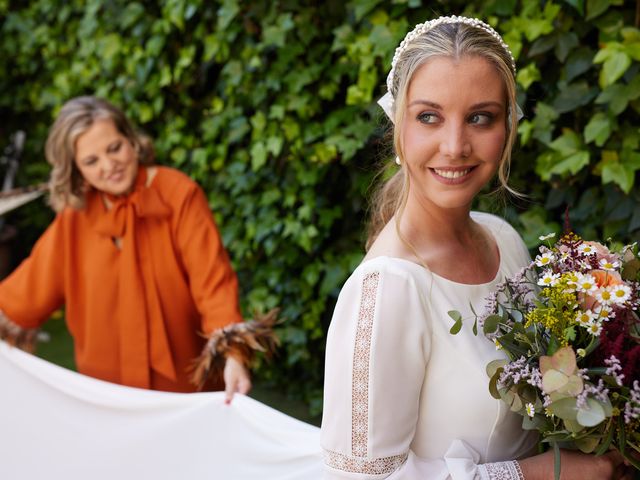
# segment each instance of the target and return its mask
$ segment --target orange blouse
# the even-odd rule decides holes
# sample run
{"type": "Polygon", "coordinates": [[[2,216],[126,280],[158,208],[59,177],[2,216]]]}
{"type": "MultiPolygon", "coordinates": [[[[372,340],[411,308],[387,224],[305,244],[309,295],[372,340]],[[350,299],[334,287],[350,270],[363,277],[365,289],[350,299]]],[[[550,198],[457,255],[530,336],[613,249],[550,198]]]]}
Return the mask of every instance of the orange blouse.
{"type": "Polygon", "coordinates": [[[68,328],[74,339],[76,364],[81,373],[123,385],[169,391],[188,392],[196,389],[188,380],[192,363],[201,352],[207,334],[228,324],[243,321],[239,310],[237,279],[223,246],[204,194],[198,185],[179,171],[165,167],[153,167],[156,174],[147,187],[147,168],[141,165],[133,192],[126,197],[109,199],[114,204],[107,210],[99,192],[92,191],[87,196],[87,205],[83,210],[66,209],[58,215],[35,245],[31,254],[10,276],[0,283],[0,308],[11,321],[24,328],[36,328],[64,304],[68,328]]]}

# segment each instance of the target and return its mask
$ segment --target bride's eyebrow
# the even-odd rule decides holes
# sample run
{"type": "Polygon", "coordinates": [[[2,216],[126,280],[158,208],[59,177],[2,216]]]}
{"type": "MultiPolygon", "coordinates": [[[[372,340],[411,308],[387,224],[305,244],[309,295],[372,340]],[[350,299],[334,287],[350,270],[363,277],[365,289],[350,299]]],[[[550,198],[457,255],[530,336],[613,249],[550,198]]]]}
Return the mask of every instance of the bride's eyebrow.
{"type": "Polygon", "coordinates": [[[493,107],[500,108],[500,109],[504,108],[504,104],[500,102],[496,101],[485,101],[487,102],[482,102],[475,104],[470,107],[470,110],[483,109],[481,108],[493,107]]]}
{"type": "MultiPolygon", "coordinates": [[[[481,109],[489,107],[503,108],[504,104],[500,102],[496,101],[487,101],[474,104],[470,106],[469,110],[474,110],[481,109]]],[[[409,103],[409,108],[416,105],[420,105],[427,106],[433,108],[437,110],[442,110],[443,108],[440,104],[427,100],[419,99],[413,101],[409,103]]]]}
{"type": "Polygon", "coordinates": [[[420,100],[415,100],[411,102],[410,101],[409,107],[416,105],[422,105],[431,107],[435,109],[441,110],[442,106],[432,101],[419,99],[420,100]]]}

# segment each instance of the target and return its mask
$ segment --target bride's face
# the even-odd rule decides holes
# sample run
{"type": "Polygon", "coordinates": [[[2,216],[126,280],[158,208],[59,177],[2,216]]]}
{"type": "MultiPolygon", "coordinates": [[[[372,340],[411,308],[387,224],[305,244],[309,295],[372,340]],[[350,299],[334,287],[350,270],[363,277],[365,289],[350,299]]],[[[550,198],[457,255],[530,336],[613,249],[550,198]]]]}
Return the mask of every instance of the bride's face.
{"type": "Polygon", "coordinates": [[[416,71],[409,85],[401,136],[403,158],[410,177],[409,198],[416,199],[424,205],[431,205],[443,208],[469,208],[475,196],[493,177],[500,163],[506,139],[507,96],[502,79],[496,68],[488,60],[474,55],[456,60],[446,57],[438,57],[431,59],[416,71]]]}

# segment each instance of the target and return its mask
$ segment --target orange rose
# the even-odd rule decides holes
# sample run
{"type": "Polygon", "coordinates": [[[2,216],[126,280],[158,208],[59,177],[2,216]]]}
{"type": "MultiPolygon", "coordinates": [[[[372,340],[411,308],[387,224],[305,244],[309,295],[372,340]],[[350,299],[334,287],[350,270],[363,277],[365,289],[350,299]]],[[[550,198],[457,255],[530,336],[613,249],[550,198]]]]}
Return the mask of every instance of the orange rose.
{"type": "Polygon", "coordinates": [[[594,277],[598,287],[602,288],[617,285],[623,284],[624,283],[618,272],[614,272],[602,270],[591,270],[590,274],[594,277]]]}

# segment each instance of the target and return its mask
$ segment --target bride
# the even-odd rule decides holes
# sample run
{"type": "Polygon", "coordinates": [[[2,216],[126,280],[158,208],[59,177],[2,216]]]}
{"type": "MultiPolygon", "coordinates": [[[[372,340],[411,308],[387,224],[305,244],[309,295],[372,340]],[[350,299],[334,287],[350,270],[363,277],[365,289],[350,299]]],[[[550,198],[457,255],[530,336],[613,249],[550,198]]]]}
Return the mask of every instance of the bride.
{"type": "MultiPolygon", "coordinates": [[[[387,80],[388,93],[380,102],[393,122],[397,172],[382,188],[374,207],[366,257],[344,285],[336,306],[328,337],[321,441],[325,458],[326,479],[553,479],[553,457],[548,453],[534,456],[537,438],[521,429],[521,418],[489,395],[485,365],[500,355],[493,344],[465,327],[456,337],[448,333],[452,323],[446,312],[457,309],[465,317],[482,310],[484,299],[504,277],[510,277],[530,261],[526,247],[514,229],[499,217],[470,211],[476,194],[496,176],[504,189],[517,129],[515,63],[510,51],[497,32],[480,20],[456,16],[439,18],[416,26],[397,48],[387,80]]],[[[597,457],[571,452],[562,452],[562,480],[624,478],[622,459],[616,452],[597,457]]]]}

